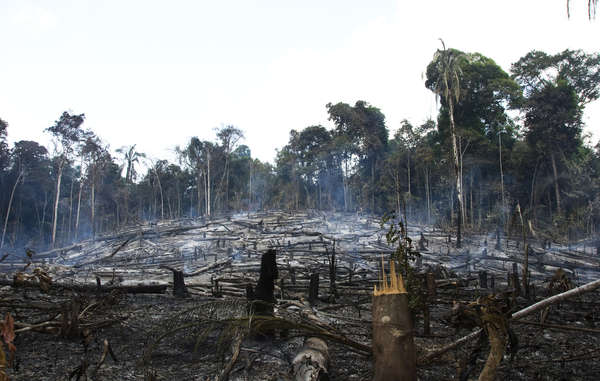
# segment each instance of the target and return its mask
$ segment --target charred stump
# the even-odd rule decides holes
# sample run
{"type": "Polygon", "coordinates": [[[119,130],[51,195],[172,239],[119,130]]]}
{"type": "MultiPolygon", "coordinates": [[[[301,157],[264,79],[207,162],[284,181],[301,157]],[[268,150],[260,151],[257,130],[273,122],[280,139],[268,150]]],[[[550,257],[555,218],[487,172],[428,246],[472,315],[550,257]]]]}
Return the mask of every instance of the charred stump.
{"type": "Polygon", "coordinates": [[[329,257],[329,253],[326,247],[326,252],[328,256],[329,262],[329,267],[330,287],[330,301],[334,302],[338,295],[336,287],[336,258],[335,245],[330,256],[329,257]]]}
{"type": "Polygon", "coordinates": [[[483,289],[487,289],[488,288],[487,273],[485,270],[480,270],[478,276],[479,274],[479,287],[483,289]]]}
{"type": "Polygon", "coordinates": [[[247,295],[251,295],[252,312],[257,315],[268,316],[273,316],[273,304],[275,303],[274,288],[274,283],[278,276],[278,271],[276,261],[276,250],[270,249],[262,255],[259,279],[254,290],[249,292],[247,291],[247,295]]]}
{"type": "Polygon", "coordinates": [[[319,285],[319,274],[317,273],[312,273],[310,277],[309,292],[309,302],[311,305],[316,303],[318,301],[319,285]]]}
{"type": "Polygon", "coordinates": [[[184,276],[183,271],[177,270],[173,270],[173,295],[176,297],[184,298],[189,296],[184,280],[184,276]]]}
{"type": "Polygon", "coordinates": [[[428,241],[425,237],[422,231],[420,234],[420,238],[418,242],[419,247],[418,245],[420,251],[428,251],[428,241]]]}

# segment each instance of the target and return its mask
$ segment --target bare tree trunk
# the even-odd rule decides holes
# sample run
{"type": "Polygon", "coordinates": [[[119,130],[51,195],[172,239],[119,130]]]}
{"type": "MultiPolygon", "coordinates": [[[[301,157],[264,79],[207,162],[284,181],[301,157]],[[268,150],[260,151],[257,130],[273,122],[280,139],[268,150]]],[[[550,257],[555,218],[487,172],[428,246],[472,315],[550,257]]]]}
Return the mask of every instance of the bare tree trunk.
{"type": "Polygon", "coordinates": [[[495,324],[490,322],[484,322],[488,334],[490,345],[490,352],[483,369],[477,381],[494,381],[496,378],[496,371],[503,357],[506,346],[507,336],[501,327],[499,327],[495,324]]]}
{"type": "Polygon", "coordinates": [[[371,196],[371,200],[370,205],[371,213],[375,213],[375,196],[374,198],[375,192],[375,161],[373,161],[371,165],[371,196]]]}
{"type": "Polygon", "coordinates": [[[155,167],[154,169],[154,173],[157,180],[158,188],[159,186],[159,191],[161,206],[161,219],[164,219],[164,202],[162,184],[161,186],[160,178],[158,174],[158,172],[155,167]]]}
{"type": "Polygon", "coordinates": [[[474,226],[474,218],[473,199],[473,173],[471,170],[470,179],[470,184],[469,195],[470,206],[469,211],[470,219],[469,223],[472,224],[469,226],[474,226]]]}
{"type": "Polygon", "coordinates": [[[48,201],[48,196],[47,192],[44,192],[44,203],[42,209],[42,216],[40,224],[40,240],[44,239],[43,238],[44,228],[45,223],[46,209],[48,201]]]}
{"type": "Polygon", "coordinates": [[[347,198],[348,188],[347,180],[346,176],[348,171],[348,165],[347,160],[344,160],[344,162],[345,172],[342,173],[343,185],[344,205],[344,211],[347,212],[348,210],[348,202],[347,198]]]}
{"type": "Polygon", "coordinates": [[[430,224],[431,222],[431,197],[430,192],[429,175],[429,171],[427,167],[425,169],[425,188],[427,204],[427,223],[430,224]]]}
{"type": "Polygon", "coordinates": [[[23,171],[20,171],[14,184],[10,195],[9,201],[5,218],[2,236],[0,244],[0,248],[3,248],[4,243],[5,235],[7,228],[8,221],[10,214],[13,200],[15,191],[19,182],[23,176],[23,171]]]}
{"type": "Polygon", "coordinates": [[[251,157],[249,163],[250,163],[249,168],[249,192],[248,211],[252,210],[251,209],[252,201],[252,175],[253,165],[251,157]]]}
{"type": "Polygon", "coordinates": [[[462,227],[466,226],[467,222],[467,211],[466,192],[464,191],[463,172],[463,162],[464,152],[462,148],[462,140],[457,136],[458,145],[459,161],[459,171],[460,185],[462,192],[462,206],[461,211],[462,223],[462,227]]]}
{"type": "Polygon", "coordinates": [[[73,195],[73,191],[74,179],[72,179],[70,188],[69,201],[69,208],[68,229],[68,236],[67,236],[69,241],[71,240],[72,226],[72,221],[73,195]]]}
{"type": "Polygon", "coordinates": [[[400,203],[401,198],[400,185],[399,176],[395,171],[394,176],[396,192],[396,211],[397,215],[401,215],[401,201],[400,203]]]}
{"type": "Polygon", "coordinates": [[[180,218],[182,214],[182,195],[180,190],[179,181],[177,181],[177,217],[180,218]]]}
{"type": "Polygon", "coordinates": [[[53,217],[52,239],[51,243],[54,248],[56,237],[56,233],[58,214],[58,210],[60,195],[60,188],[62,177],[63,169],[65,162],[62,158],[59,163],[58,168],[56,187],[56,193],[54,206],[53,217]]]}
{"type": "Polygon", "coordinates": [[[92,238],[94,239],[96,234],[95,223],[95,183],[94,179],[92,179],[91,186],[91,218],[92,238]]]}
{"type": "Polygon", "coordinates": [[[411,207],[410,209],[411,203],[411,177],[410,158],[410,154],[411,153],[407,154],[407,202],[408,216],[412,215],[411,214],[411,207]]]}
{"type": "Polygon", "coordinates": [[[505,194],[504,190],[503,171],[502,161],[501,140],[501,134],[498,134],[499,138],[499,167],[500,171],[501,187],[502,212],[502,222],[503,228],[505,228],[506,220],[506,211],[505,194]]]}
{"type": "Polygon", "coordinates": [[[535,167],[532,180],[530,195],[530,201],[529,208],[531,211],[533,219],[534,225],[536,222],[536,209],[535,188],[536,182],[538,167],[539,169],[539,159],[535,167]]]}
{"type": "Polygon", "coordinates": [[[211,212],[211,190],[210,167],[211,155],[209,151],[207,151],[207,187],[206,192],[207,196],[206,201],[206,206],[207,214],[210,218],[211,212]]]}
{"type": "Polygon", "coordinates": [[[461,248],[461,239],[462,217],[464,214],[463,195],[462,188],[462,182],[460,176],[460,171],[459,154],[457,144],[457,140],[455,128],[455,124],[453,114],[454,109],[452,100],[450,98],[449,105],[449,112],[451,128],[451,134],[453,154],[453,159],[454,169],[456,180],[456,184],[457,198],[459,206],[459,211],[457,221],[457,248],[461,248]]]}
{"type": "Polygon", "coordinates": [[[557,213],[560,217],[562,215],[561,208],[560,192],[559,189],[558,176],[556,164],[555,155],[553,151],[550,155],[553,172],[554,178],[554,183],[556,202],[557,209],[557,213]]]}
{"type": "Polygon", "coordinates": [[[226,178],[225,185],[225,206],[224,204],[225,211],[229,211],[229,158],[230,154],[228,153],[226,158],[225,171],[226,178]]]}
{"type": "Polygon", "coordinates": [[[200,216],[200,212],[202,209],[202,197],[200,197],[200,191],[204,186],[204,181],[202,181],[202,171],[199,167],[198,169],[198,173],[196,177],[196,181],[198,188],[198,216],[200,216]]]}
{"type": "Polygon", "coordinates": [[[77,209],[75,227],[75,240],[77,240],[78,239],[79,227],[80,216],[81,198],[83,186],[83,176],[80,180],[79,186],[78,199],[77,209]]]}

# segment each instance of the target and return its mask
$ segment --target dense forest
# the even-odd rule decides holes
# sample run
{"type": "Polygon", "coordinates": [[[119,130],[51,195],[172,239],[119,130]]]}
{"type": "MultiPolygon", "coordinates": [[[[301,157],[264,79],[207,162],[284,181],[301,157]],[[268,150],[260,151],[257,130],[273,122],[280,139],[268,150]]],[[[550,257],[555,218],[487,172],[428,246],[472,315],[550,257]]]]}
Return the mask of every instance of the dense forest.
{"type": "Polygon", "coordinates": [[[355,104],[331,103],[326,105],[332,128],[316,125],[290,131],[288,143],[278,151],[274,165],[253,158],[241,129],[227,125],[216,130],[215,141],[203,141],[194,137],[177,149],[177,163],[151,159],[138,150],[134,142],[111,153],[96,132],[85,128],[85,116],[63,112],[52,126],[40,126],[54,140],[51,148],[32,141],[19,141],[9,148],[10,120],[0,120],[0,209],[2,221],[2,248],[57,246],[110,231],[144,220],[207,216],[251,210],[278,209],[308,209],[382,214],[395,209],[406,215],[409,221],[440,225],[466,231],[500,228],[510,230],[517,207],[535,230],[572,240],[596,233],[600,223],[600,145],[593,146],[583,131],[584,106],[600,97],[600,55],[568,50],[553,55],[533,50],[512,65],[509,74],[485,55],[444,48],[436,52],[425,70],[424,86],[436,94],[440,105],[438,118],[415,125],[405,119],[400,126],[387,126],[384,114],[375,106],[359,99],[355,104]]]}

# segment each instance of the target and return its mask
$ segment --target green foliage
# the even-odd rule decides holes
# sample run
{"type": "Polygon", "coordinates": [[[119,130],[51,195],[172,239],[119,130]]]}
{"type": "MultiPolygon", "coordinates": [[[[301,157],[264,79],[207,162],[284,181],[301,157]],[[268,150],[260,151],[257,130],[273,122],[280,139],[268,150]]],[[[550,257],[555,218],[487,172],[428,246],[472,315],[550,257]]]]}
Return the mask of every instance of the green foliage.
{"type": "Polygon", "coordinates": [[[85,119],[85,114],[76,115],[72,115],[65,111],[58,120],[51,126],[46,129],[58,142],[61,146],[62,151],[60,153],[62,156],[72,154],[73,147],[82,137],[84,131],[80,128],[85,119]]]}
{"type": "Polygon", "coordinates": [[[414,313],[423,307],[424,300],[422,286],[422,281],[418,276],[416,271],[410,263],[422,255],[412,247],[412,240],[408,235],[406,220],[403,221],[397,218],[394,212],[384,214],[380,221],[380,227],[387,230],[385,235],[388,245],[395,245],[395,250],[391,257],[398,264],[397,268],[403,276],[406,289],[408,293],[409,307],[414,313]]]}

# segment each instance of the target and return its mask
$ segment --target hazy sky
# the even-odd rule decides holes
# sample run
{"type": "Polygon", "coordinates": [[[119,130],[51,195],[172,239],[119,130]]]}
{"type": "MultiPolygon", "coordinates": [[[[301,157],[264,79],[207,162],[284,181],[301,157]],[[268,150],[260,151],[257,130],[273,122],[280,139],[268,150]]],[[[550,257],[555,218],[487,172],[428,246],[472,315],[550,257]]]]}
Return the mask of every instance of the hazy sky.
{"type": "MultiPolygon", "coordinates": [[[[479,52],[493,59],[505,69],[532,49],[555,53],[568,48],[599,52],[600,19],[590,22],[587,18],[587,0],[571,0],[571,20],[567,19],[566,0],[499,0],[357,1],[353,0],[251,1],[49,0],[0,0],[0,117],[9,123],[9,141],[28,139],[48,143],[44,131],[66,110],[87,115],[86,124],[114,148],[137,143],[139,150],[157,158],[173,158],[173,146],[185,144],[191,136],[214,140],[214,128],[229,123],[243,130],[254,157],[272,161],[276,150],[287,142],[290,130],[318,124],[330,127],[325,106],[329,102],[354,102],[360,98],[381,109],[392,132],[404,118],[416,124],[436,115],[436,100],[424,86],[423,72],[443,38],[447,46],[470,52],[479,52]]],[[[594,133],[594,144],[600,136],[600,101],[590,104],[585,114],[586,130],[594,133]]]]}

